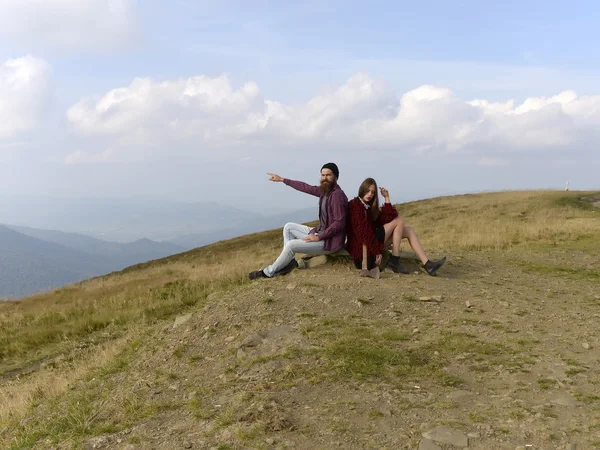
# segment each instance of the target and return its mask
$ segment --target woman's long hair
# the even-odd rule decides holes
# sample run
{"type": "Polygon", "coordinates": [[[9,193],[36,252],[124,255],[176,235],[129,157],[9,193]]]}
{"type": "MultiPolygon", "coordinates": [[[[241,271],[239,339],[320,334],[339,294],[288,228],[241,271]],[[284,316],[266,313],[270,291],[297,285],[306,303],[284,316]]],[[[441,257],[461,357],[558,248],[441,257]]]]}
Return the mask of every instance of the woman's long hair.
{"type": "Polygon", "coordinates": [[[375,187],[375,192],[371,200],[368,204],[370,205],[371,215],[372,220],[375,221],[378,217],[380,212],[378,199],[379,199],[378,191],[378,187],[376,181],[372,178],[366,178],[362,183],[359,188],[358,195],[361,200],[369,191],[369,189],[373,184],[375,187]]]}

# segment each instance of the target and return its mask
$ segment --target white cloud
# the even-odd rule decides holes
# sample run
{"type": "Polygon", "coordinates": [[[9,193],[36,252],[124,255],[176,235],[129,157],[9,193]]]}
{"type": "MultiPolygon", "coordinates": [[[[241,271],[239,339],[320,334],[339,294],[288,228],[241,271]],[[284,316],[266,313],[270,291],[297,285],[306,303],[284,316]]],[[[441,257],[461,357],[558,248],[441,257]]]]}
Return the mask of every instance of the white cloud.
{"type": "Polygon", "coordinates": [[[481,166],[505,166],[508,164],[507,161],[502,159],[489,157],[481,157],[478,162],[477,164],[481,166]]]}
{"type": "Polygon", "coordinates": [[[113,150],[109,148],[103,151],[95,153],[85,152],[79,150],[71,153],[65,157],[64,162],[68,165],[72,165],[84,163],[90,163],[108,161],[110,158],[113,150]]]}
{"type": "Polygon", "coordinates": [[[37,46],[50,44],[70,49],[107,49],[122,48],[132,34],[134,27],[132,16],[132,0],[1,0],[0,5],[0,34],[14,39],[14,45],[19,45],[23,42],[37,46]]]}
{"type": "Polygon", "coordinates": [[[49,65],[43,60],[30,56],[26,56],[15,59],[9,59],[0,65],[0,140],[11,138],[20,133],[30,131],[36,128],[48,106],[51,94],[50,85],[51,70],[49,65]]]}
{"type": "Polygon", "coordinates": [[[78,132],[88,135],[108,135],[117,137],[130,143],[138,142],[145,143],[157,139],[179,141],[192,137],[201,140],[216,143],[222,141],[228,143],[234,137],[232,128],[247,126],[249,116],[253,111],[260,112],[264,103],[259,97],[260,92],[257,85],[252,82],[247,83],[237,90],[233,89],[227,75],[214,78],[202,76],[163,82],[156,82],[148,78],[137,78],[127,87],[112,90],[98,100],[83,99],[67,110],[67,118],[78,132]]]}
{"type": "MultiPolygon", "coordinates": [[[[345,84],[299,104],[287,104],[262,98],[259,87],[253,81],[235,89],[226,75],[214,78],[203,76],[159,82],[148,78],[135,79],[129,86],[112,90],[98,99],[83,99],[68,110],[67,116],[74,130],[84,136],[109,139],[113,151],[107,158],[118,159],[133,148],[147,146],[162,147],[173,153],[192,146],[196,152],[253,146],[264,148],[302,147],[308,151],[312,148],[380,149],[391,151],[431,151],[489,153],[571,148],[593,140],[600,129],[600,96],[579,97],[570,90],[549,98],[530,98],[519,104],[512,100],[496,104],[483,99],[467,101],[456,96],[451,90],[425,84],[398,97],[384,82],[360,73],[351,77],[345,84]]],[[[483,158],[479,164],[497,163],[501,159],[483,158]]]]}

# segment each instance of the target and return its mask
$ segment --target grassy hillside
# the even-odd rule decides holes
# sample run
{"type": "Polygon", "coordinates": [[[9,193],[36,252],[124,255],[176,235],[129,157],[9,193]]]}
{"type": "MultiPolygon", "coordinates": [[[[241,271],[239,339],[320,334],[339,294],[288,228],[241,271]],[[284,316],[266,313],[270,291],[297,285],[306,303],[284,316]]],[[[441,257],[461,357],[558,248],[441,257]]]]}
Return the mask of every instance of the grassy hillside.
{"type": "Polygon", "coordinates": [[[600,302],[600,215],[592,203],[578,200],[594,193],[533,191],[453,196],[397,205],[400,212],[417,231],[427,251],[435,257],[447,254],[450,260],[438,276],[385,274],[380,281],[361,279],[349,264],[334,264],[292,273],[287,277],[250,283],[246,274],[272,260],[281,247],[281,230],[245,236],[130,268],[15,303],[0,304],[0,448],[77,448],[96,445],[106,448],[311,448],[414,448],[437,426],[448,426],[473,448],[512,448],[531,443],[537,448],[562,448],[576,442],[584,449],[600,445],[600,399],[595,392],[600,381],[600,364],[593,351],[600,343],[595,330],[600,302]]]}

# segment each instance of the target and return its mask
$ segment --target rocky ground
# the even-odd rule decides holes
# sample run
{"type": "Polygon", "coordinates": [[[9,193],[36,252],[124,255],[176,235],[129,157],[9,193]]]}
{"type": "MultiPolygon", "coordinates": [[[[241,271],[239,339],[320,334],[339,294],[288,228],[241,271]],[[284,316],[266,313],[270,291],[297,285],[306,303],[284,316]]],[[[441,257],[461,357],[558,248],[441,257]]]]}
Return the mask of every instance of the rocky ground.
{"type": "MultiPolygon", "coordinates": [[[[127,371],[115,371],[73,387],[74,391],[103,389],[129,412],[132,424],[83,442],[86,448],[153,449],[428,449],[600,449],[600,378],[598,322],[600,315],[599,253],[559,250],[547,252],[453,252],[435,278],[420,271],[407,276],[384,272],[380,280],[361,278],[349,264],[332,264],[292,272],[289,276],[255,282],[232,291],[212,294],[204,306],[156,331],[135,349],[136,354],[127,371]]],[[[92,404],[94,420],[109,422],[114,411],[100,403],[92,404]]],[[[57,446],[70,449],[71,442],[57,446]]]]}

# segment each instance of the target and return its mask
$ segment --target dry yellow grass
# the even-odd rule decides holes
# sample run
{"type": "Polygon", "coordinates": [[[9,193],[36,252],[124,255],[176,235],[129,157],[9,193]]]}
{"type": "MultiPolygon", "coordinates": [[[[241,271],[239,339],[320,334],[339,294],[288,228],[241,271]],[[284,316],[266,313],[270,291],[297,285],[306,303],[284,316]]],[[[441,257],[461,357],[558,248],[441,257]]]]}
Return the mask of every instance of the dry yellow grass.
{"type": "Polygon", "coordinates": [[[438,198],[399,205],[399,211],[408,225],[413,225],[426,248],[438,248],[467,250],[500,249],[532,244],[550,244],[596,237],[600,228],[600,214],[586,204],[579,204],[576,200],[581,197],[592,193],[586,192],[537,191],[511,192],[477,194],[438,198]]]}
{"type": "MultiPolygon", "coordinates": [[[[51,365],[46,369],[34,372],[30,375],[21,379],[10,379],[3,383],[0,393],[0,411],[7,412],[0,417],[0,429],[12,421],[20,418],[29,406],[37,404],[54,397],[64,392],[73,380],[84,378],[88,373],[102,367],[115,358],[123,349],[127,341],[124,337],[80,352],[73,360],[66,363],[62,363],[55,368],[51,365]]],[[[129,335],[135,334],[131,329],[129,335]]]]}
{"type": "MultiPolygon", "coordinates": [[[[281,248],[281,230],[276,230],[229,240],[171,257],[132,267],[120,272],[97,278],[12,303],[0,303],[0,374],[58,354],[72,355],[79,343],[88,342],[90,351],[79,352],[73,360],[59,370],[45,370],[21,379],[0,380],[0,439],[2,429],[17,423],[29,407],[63,393],[72,383],[111,361],[141,329],[200,305],[210,293],[247,283],[247,273],[270,262],[281,248]]],[[[415,228],[426,249],[481,250],[497,250],[598,239],[600,227],[600,213],[577,202],[577,198],[591,193],[531,191],[468,195],[438,198],[399,205],[400,214],[415,228]]]]}

